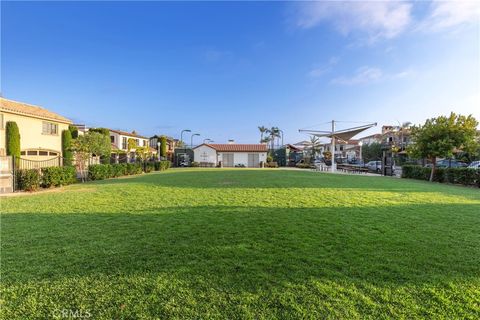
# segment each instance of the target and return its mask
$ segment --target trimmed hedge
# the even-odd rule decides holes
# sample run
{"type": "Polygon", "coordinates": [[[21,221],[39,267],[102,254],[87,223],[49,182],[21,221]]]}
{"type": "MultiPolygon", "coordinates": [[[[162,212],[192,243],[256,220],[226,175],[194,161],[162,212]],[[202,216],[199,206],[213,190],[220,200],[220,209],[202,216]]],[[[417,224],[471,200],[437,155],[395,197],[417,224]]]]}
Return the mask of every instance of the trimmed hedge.
{"type": "Polygon", "coordinates": [[[37,169],[24,169],[22,170],[18,170],[17,169],[15,179],[16,177],[16,189],[20,190],[29,191],[36,191],[40,186],[41,182],[41,178],[40,171],[37,169]]]}
{"type": "Polygon", "coordinates": [[[142,162],[134,163],[108,164],[100,164],[90,165],[88,169],[88,176],[89,180],[101,180],[128,175],[140,174],[143,172],[148,173],[154,170],[157,171],[163,171],[168,169],[171,165],[170,161],[165,161],[155,162],[151,162],[141,163],[142,162]]]}
{"type": "Polygon", "coordinates": [[[74,167],[46,167],[48,168],[36,169],[24,169],[16,171],[16,190],[34,191],[42,187],[46,188],[62,186],[75,183],[77,181],[76,176],[76,171],[74,167]]]}
{"type": "Polygon", "coordinates": [[[171,166],[171,162],[167,160],[161,160],[163,161],[155,162],[155,170],[158,171],[164,171],[170,168],[171,166]]]}
{"type": "Polygon", "coordinates": [[[70,166],[66,166],[64,167],[50,167],[41,169],[41,185],[46,188],[55,187],[71,184],[76,182],[76,171],[74,167],[70,166]]]}
{"type": "MultiPolygon", "coordinates": [[[[433,181],[437,182],[444,183],[460,184],[468,186],[476,186],[480,187],[480,170],[476,169],[468,168],[436,168],[434,174],[433,181]]],[[[428,181],[430,176],[431,168],[419,166],[420,165],[403,165],[402,168],[402,178],[408,178],[428,181]]]]}

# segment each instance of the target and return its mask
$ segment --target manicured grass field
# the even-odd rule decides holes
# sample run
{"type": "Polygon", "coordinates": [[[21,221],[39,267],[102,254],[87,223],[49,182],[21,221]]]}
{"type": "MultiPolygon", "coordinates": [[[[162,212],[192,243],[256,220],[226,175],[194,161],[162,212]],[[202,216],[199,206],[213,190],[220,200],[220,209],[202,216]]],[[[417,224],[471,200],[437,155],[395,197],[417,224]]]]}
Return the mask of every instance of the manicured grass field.
{"type": "Polygon", "coordinates": [[[28,196],[1,198],[1,319],[59,318],[64,310],[91,315],[91,319],[199,319],[280,318],[284,319],[357,318],[468,318],[480,318],[480,190],[476,189],[389,178],[324,174],[302,171],[266,170],[191,170],[185,169],[121,179],[74,185],[61,190],[28,196]]]}

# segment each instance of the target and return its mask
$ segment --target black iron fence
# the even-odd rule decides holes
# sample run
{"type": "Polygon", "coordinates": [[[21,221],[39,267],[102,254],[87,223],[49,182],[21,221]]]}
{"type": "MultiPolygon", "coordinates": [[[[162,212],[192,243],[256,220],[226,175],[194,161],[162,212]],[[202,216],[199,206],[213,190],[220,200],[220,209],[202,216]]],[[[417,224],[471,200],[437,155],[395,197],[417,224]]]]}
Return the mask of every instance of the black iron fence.
{"type": "Polygon", "coordinates": [[[28,159],[20,157],[15,157],[14,155],[13,160],[14,166],[14,170],[35,169],[39,169],[48,167],[63,166],[64,160],[63,158],[59,156],[47,159],[41,160],[36,160],[28,159]]]}

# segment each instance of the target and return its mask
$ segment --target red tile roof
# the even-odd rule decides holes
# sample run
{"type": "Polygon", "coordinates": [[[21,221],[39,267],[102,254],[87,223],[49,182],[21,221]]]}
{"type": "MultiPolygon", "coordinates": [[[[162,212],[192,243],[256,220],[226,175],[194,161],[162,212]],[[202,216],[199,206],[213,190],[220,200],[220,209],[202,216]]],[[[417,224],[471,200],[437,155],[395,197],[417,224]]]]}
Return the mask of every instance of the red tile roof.
{"type": "Polygon", "coordinates": [[[196,147],[197,148],[204,145],[212,148],[217,151],[222,152],[266,152],[268,151],[267,146],[266,144],[203,144],[196,147]]]}
{"type": "Polygon", "coordinates": [[[136,134],[137,133],[123,131],[119,130],[109,129],[110,132],[113,132],[117,134],[127,136],[140,138],[144,139],[148,139],[147,137],[136,134]]]}
{"type": "Polygon", "coordinates": [[[48,110],[38,106],[12,100],[0,97],[0,111],[11,112],[17,114],[29,116],[58,122],[70,124],[73,122],[66,118],[48,110]]]}

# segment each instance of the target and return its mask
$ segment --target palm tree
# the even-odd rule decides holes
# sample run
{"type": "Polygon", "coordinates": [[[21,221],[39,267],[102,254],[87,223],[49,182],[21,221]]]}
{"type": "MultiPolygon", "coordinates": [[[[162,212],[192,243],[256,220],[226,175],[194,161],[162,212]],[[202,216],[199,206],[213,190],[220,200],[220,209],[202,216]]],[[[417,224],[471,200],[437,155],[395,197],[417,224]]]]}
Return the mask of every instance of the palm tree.
{"type": "Polygon", "coordinates": [[[321,148],[320,139],[317,137],[312,135],[313,136],[310,136],[311,155],[311,157],[314,159],[317,153],[318,154],[320,151],[320,146],[321,148]]]}
{"type": "Polygon", "coordinates": [[[278,127],[271,127],[271,128],[266,130],[266,133],[269,134],[269,140],[271,144],[270,149],[273,150],[274,150],[275,144],[275,139],[279,138],[280,136],[280,131],[278,127]]]}
{"type": "Polygon", "coordinates": [[[264,139],[263,135],[264,137],[264,133],[266,133],[268,129],[264,126],[259,126],[258,128],[261,134],[260,144],[261,143],[263,143],[265,139],[264,139]]]}

